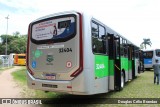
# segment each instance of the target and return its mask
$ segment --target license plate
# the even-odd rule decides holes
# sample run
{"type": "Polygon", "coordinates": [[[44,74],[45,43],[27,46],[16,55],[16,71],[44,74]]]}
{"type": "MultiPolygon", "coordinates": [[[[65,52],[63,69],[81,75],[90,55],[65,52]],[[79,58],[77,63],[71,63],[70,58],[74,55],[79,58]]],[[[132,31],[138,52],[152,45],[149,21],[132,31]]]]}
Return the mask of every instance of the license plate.
{"type": "Polygon", "coordinates": [[[55,88],[59,87],[57,85],[47,84],[42,84],[42,87],[46,87],[55,88]]]}
{"type": "Polygon", "coordinates": [[[56,76],[52,74],[46,74],[46,79],[49,80],[55,80],[56,78],[56,76]]]}

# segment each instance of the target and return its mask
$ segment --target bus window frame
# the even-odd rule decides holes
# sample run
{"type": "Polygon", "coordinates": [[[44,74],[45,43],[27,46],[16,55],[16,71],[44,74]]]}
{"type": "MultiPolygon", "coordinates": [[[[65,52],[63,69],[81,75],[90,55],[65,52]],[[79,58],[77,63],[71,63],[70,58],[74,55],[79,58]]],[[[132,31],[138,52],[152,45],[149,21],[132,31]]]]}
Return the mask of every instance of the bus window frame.
{"type": "Polygon", "coordinates": [[[160,57],[160,49],[156,49],[155,52],[157,57],[160,57]],[[158,51],[158,52],[157,53],[157,51],[158,51]]]}
{"type": "Polygon", "coordinates": [[[108,45],[108,40],[106,36],[106,29],[104,25],[103,27],[103,25],[99,23],[94,20],[91,20],[91,36],[92,50],[93,54],[98,55],[108,55],[108,50],[109,52],[108,45]],[[102,42],[103,48],[104,49],[106,50],[101,50],[104,52],[94,52],[94,47],[95,45],[93,43],[93,39],[97,39],[97,40],[102,42]],[[92,24],[93,24],[97,25],[97,29],[98,29],[97,33],[97,37],[93,36],[92,35],[92,24]],[[100,30],[99,28],[101,28],[99,27],[104,28],[104,35],[99,36],[101,35],[99,35],[100,33],[99,34],[100,30]],[[103,36],[105,37],[102,37],[103,36]]]}
{"type": "Polygon", "coordinates": [[[123,56],[124,58],[124,48],[123,43],[124,45],[124,40],[121,36],[120,39],[120,56],[123,56]]]}
{"type": "Polygon", "coordinates": [[[24,55],[25,56],[21,55],[18,55],[18,59],[26,59],[26,56],[24,55]]]}
{"type": "Polygon", "coordinates": [[[115,40],[114,40],[116,48],[115,46],[115,48],[116,50],[115,49],[116,54],[116,58],[117,58],[121,56],[120,44],[120,40],[121,36],[117,35],[113,35],[115,36],[115,40]]]}
{"type": "Polygon", "coordinates": [[[144,51],[143,54],[144,59],[145,58],[153,58],[153,51],[144,51]],[[150,52],[152,53],[151,57],[148,57],[149,56],[147,55],[144,56],[145,53],[147,53],[150,52]],[[146,56],[147,56],[147,57],[146,57],[146,56]]]}
{"type": "Polygon", "coordinates": [[[123,47],[124,45],[124,57],[127,58],[128,58],[128,49],[127,40],[126,39],[122,39],[124,40],[123,44],[124,42],[123,47]]]}

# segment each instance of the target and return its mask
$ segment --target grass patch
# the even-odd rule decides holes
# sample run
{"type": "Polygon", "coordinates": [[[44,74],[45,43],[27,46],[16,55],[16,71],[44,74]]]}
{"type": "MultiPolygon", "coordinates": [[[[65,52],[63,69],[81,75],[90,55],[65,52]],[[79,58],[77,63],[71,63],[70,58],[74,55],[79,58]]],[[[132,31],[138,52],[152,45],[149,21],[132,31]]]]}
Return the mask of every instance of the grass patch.
{"type": "Polygon", "coordinates": [[[124,88],[123,91],[117,92],[115,92],[115,91],[108,94],[107,97],[112,98],[160,98],[160,95],[156,93],[160,93],[160,85],[155,85],[153,82],[153,78],[154,76],[153,71],[147,71],[143,73],[142,73],[138,76],[137,77],[137,78],[127,83],[124,88]]]}
{"type": "Polygon", "coordinates": [[[45,93],[44,91],[38,90],[29,89],[27,86],[27,79],[26,72],[26,68],[25,67],[21,69],[14,72],[12,72],[12,73],[14,80],[16,80],[18,83],[23,89],[24,90],[20,93],[24,96],[22,97],[29,98],[53,98],[59,95],[59,94],[53,92],[49,92],[45,93]]]}
{"type": "Polygon", "coordinates": [[[26,79],[27,81],[26,76],[26,68],[24,67],[22,67],[22,69],[15,71],[17,72],[12,72],[13,77],[15,80],[20,82],[21,83],[26,84],[26,79]]]}

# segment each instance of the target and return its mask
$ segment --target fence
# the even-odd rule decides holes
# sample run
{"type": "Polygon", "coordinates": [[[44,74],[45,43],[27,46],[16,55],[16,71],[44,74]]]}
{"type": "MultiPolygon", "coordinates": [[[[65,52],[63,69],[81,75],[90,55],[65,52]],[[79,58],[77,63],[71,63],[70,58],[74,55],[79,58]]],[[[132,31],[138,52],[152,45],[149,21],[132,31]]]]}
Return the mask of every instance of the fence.
{"type": "Polygon", "coordinates": [[[8,67],[12,66],[10,63],[9,55],[0,55],[0,68],[4,67],[8,67]]]}

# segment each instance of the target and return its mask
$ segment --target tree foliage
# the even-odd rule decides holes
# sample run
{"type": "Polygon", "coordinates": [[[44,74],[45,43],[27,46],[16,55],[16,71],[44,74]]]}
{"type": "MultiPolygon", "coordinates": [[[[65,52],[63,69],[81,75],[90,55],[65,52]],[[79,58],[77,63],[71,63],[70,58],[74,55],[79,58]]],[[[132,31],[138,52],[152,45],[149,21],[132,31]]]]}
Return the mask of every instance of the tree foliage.
{"type": "Polygon", "coordinates": [[[152,44],[150,39],[149,38],[145,39],[147,38],[144,38],[142,43],[140,45],[141,49],[145,48],[146,50],[147,46],[146,48],[147,45],[151,46],[152,44]]]}
{"type": "MultiPolygon", "coordinates": [[[[15,32],[15,33],[12,34],[14,35],[7,35],[7,54],[14,53],[25,53],[26,51],[27,36],[28,35],[20,35],[20,33],[19,32],[15,32]]],[[[1,35],[0,38],[1,39],[0,44],[0,52],[1,56],[3,54],[5,54],[6,44],[6,35],[1,35]]]]}

